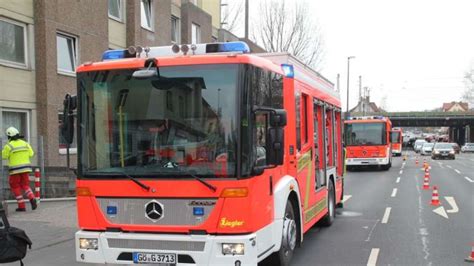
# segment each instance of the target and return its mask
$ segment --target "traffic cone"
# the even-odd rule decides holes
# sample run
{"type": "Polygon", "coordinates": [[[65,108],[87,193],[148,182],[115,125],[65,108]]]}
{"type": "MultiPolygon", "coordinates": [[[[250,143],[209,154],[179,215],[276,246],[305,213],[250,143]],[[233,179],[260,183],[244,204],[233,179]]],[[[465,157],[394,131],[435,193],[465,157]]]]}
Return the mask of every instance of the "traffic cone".
{"type": "Polygon", "coordinates": [[[438,191],[437,186],[433,186],[433,192],[432,196],[431,205],[435,206],[439,206],[440,205],[438,191]]]}
{"type": "Polygon", "coordinates": [[[474,243],[472,243],[471,246],[471,253],[469,257],[465,258],[465,261],[470,262],[474,262],[474,243]]]}
{"type": "Polygon", "coordinates": [[[430,186],[429,185],[429,178],[425,175],[422,189],[425,190],[429,190],[430,186]]]}

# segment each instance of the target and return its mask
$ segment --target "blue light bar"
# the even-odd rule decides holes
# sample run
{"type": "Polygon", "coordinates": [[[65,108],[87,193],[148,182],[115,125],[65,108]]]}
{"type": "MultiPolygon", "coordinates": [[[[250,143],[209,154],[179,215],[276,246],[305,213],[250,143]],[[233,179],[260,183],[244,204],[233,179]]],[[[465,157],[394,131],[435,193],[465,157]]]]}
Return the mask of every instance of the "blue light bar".
{"type": "Polygon", "coordinates": [[[126,50],[108,50],[103,53],[102,60],[110,60],[126,58],[125,57],[126,50]]]}
{"type": "Polygon", "coordinates": [[[225,43],[222,43],[219,48],[220,52],[239,52],[248,53],[250,52],[250,48],[248,46],[245,42],[229,42],[225,43]]]}
{"type": "Polygon", "coordinates": [[[289,78],[294,78],[294,69],[293,65],[289,64],[281,64],[282,70],[285,76],[289,78]]]}

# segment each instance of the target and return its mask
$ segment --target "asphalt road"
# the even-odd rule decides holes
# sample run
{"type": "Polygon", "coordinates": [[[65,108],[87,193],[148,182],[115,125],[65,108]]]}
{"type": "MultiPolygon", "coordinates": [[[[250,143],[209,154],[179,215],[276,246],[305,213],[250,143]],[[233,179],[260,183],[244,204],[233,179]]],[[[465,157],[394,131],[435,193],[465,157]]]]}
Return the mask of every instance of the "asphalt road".
{"type": "Polygon", "coordinates": [[[388,171],[365,170],[347,173],[345,197],[352,196],[344,203],[344,208],[338,210],[338,215],[333,225],[328,228],[315,227],[306,235],[303,248],[297,250],[292,265],[367,265],[373,263],[380,265],[470,265],[463,260],[471,253],[471,244],[474,239],[474,154],[461,154],[454,160],[433,161],[428,157],[424,157],[431,166],[430,190],[422,190],[424,173],[422,169],[422,160],[417,167],[414,153],[408,153],[409,157],[404,165],[400,157],[394,159],[393,167],[388,171]],[[433,185],[437,185],[441,204],[437,206],[430,205],[433,185]],[[440,207],[441,205],[446,212],[448,219],[432,211],[440,207]],[[459,210],[456,212],[445,197],[452,197],[459,210]]]}
{"type": "MultiPolygon", "coordinates": [[[[388,171],[369,170],[350,172],[345,176],[346,187],[344,208],[338,210],[337,218],[331,227],[325,228],[316,226],[307,233],[302,247],[296,250],[292,265],[367,265],[373,263],[377,265],[473,265],[463,261],[471,252],[471,244],[474,240],[474,154],[462,154],[457,156],[456,160],[434,161],[425,156],[431,167],[430,190],[422,190],[424,172],[421,168],[422,163],[415,165],[414,153],[410,153],[405,165],[400,157],[394,159],[393,167],[388,171]],[[431,206],[432,185],[438,185],[441,206],[431,206]],[[433,212],[437,210],[440,214],[433,212]]],[[[75,262],[73,235],[76,230],[75,202],[43,202],[38,210],[21,214],[11,213],[9,218],[12,225],[25,229],[34,243],[25,260],[25,265],[85,265],[75,262]]],[[[4,265],[19,265],[18,262],[4,265]]]]}

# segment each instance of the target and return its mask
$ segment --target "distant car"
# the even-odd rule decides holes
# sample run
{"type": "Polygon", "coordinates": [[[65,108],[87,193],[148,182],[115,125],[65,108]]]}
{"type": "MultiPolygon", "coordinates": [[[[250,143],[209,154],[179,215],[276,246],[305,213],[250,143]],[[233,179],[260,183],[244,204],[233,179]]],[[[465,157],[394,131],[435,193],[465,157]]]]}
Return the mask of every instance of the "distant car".
{"type": "Polygon", "coordinates": [[[452,144],[453,148],[454,149],[456,154],[459,154],[460,152],[460,148],[458,144],[456,143],[449,143],[452,144]]]}
{"type": "Polygon", "coordinates": [[[419,153],[420,152],[422,147],[425,142],[426,144],[426,141],[422,139],[417,139],[419,140],[416,140],[413,147],[414,147],[414,151],[417,153],[419,153]]]}
{"type": "Polygon", "coordinates": [[[433,159],[450,159],[454,160],[455,158],[455,151],[451,143],[436,143],[433,148],[432,154],[431,157],[433,159]]]}
{"type": "Polygon", "coordinates": [[[424,142],[420,150],[420,154],[423,155],[431,155],[433,148],[435,144],[434,143],[430,143],[426,142],[425,144],[424,142]]]}
{"type": "Polygon", "coordinates": [[[470,152],[474,152],[474,143],[466,143],[461,147],[461,151],[464,153],[470,152]]]}

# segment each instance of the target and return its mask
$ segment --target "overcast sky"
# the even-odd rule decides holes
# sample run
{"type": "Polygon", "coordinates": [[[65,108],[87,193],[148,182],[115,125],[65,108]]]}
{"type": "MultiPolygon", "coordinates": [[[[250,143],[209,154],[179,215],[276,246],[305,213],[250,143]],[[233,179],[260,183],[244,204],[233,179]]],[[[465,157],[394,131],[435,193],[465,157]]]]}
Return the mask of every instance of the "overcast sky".
{"type": "Polygon", "coordinates": [[[356,104],[358,95],[358,76],[362,74],[362,85],[372,88],[371,97],[378,105],[386,96],[386,106],[389,111],[411,111],[438,108],[445,102],[459,100],[464,89],[462,75],[474,61],[474,0],[462,0],[440,1],[434,0],[399,0],[395,1],[371,0],[314,0],[308,2],[322,28],[325,41],[326,56],[322,74],[334,81],[337,73],[341,73],[341,86],[343,103],[345,107],[347,75],[347,56],[357,56],[351,60],[350,91],[350,108],[356,104]]]}
{"type": "MultiPolygon", "coordinates": [[[[443,102],[460,100],[464,87],[462,76],[474,62],[474,0],[392,0],[307,0],[306,3],[321,27],[325,44],[325,60],[321,73],[336,84],[336,74],[341,73],[341,93],[344,111],[346,106],[347,56],[357,56],[351,60],[350,75],[350,107],[355,106],[358,98],[358,76],[362,74],[362,86],[371,87],[371,99],[379,105],[386,96],[386,108],[390,111],[419,111],[441,107],[443,102]]],[[[250,17],[258,16],[258,0],[250,0],[250,17]]],[[[285,0],[290,2],[295,0],[285,0]]],[[[242,32],[242,27],[238,32],[242,32]]]]}

